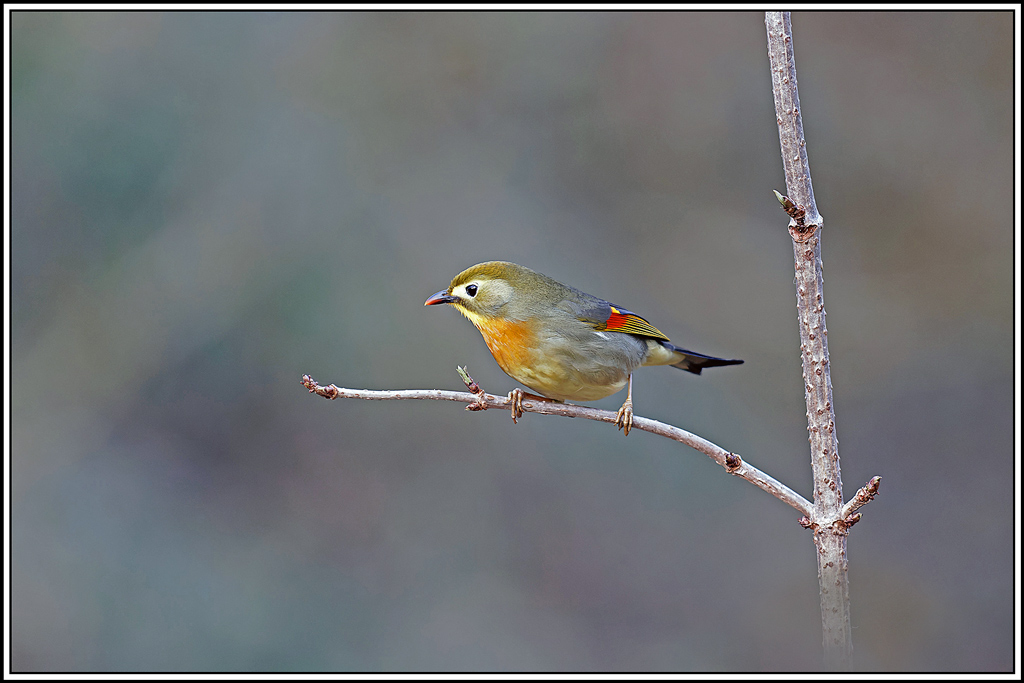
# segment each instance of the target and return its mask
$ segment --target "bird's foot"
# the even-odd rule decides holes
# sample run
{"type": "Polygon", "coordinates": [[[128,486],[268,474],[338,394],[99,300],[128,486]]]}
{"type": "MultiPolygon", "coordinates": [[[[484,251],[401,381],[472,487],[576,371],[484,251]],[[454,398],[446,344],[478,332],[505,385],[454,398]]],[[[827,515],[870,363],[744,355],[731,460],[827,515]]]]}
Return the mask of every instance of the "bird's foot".
{"type": "Polygon", "coordinates": [[[511,413],[513,422],[517,424],[517,420],[523,415],[522,403],[525,392],[519,388],[515,388],[508,394],[508,400],[511,404],[511,413]]]}
{"type": "Polygon", "coordinates": [[[617,412],[616,419],[616,424],[619,429],[624,431],[624,435],[628,436],[633,423],[633,408],[631,399],[627,399],[617,412]]]}
{"type": "Polygon", "coordinates": [[[506,400],[511,403],[512,417],[515,423],[518,418],[522,417],[524,411],[522,405],[524,398],[535,401],[541,401],[559,403],[563,403],[563,401],[524,391],[519,388],[511,390],[506,400]]]}

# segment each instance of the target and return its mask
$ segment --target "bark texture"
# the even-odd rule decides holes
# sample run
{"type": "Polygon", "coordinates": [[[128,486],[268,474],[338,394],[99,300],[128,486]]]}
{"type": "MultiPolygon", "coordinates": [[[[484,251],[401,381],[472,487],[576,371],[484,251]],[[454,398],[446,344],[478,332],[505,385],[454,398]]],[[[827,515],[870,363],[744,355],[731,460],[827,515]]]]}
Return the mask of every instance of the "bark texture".
{"type": "Polygon", "coordinates": [[[842,516],[843,495],[831,384],[823,292],[821,252],[821,231],[823,220],[816,208],[807,157],[797,84],[790,16],[789,12],[766,12],[766,24],[773,88],[789,204],[782,202],[791,218],[789,229],[794,248],[798,318],[811,459],[814,481],[813,514],[807,526],[813,529],[817,555],[825,663],[828,669],[847,670],[851,667],[852,651],[846,543],[849,524],[842,516]]]}

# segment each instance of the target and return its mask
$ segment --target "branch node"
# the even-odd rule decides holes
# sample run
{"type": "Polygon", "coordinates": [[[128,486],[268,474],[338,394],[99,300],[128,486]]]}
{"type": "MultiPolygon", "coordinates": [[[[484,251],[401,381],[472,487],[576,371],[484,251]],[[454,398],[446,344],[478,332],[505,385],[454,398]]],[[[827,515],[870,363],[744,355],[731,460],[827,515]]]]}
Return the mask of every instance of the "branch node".
{"type": "Polygon", "coordinates": [[[725,457],[725,468],[729,473],[734,474],[739,470],[743,463],[741,457],[731,452],[729,452],[725,457]]]}
{"type": "Polygon", "coordinates": [[[809,517],[803,516],[799,518],[798,522],[803,528],[808,529],[816,529],[818,525],[812,521],[809,517]]]}
{"type": "Polygon", "coordinates": [[[340,391],[336,386],[332,384],[325,387],[320,386],[310,375],[303,375],[302,384],[308,389],[309,393],[314,393],[327,399],[333,400],[339,397],[340,391]]]}
{"type": "MultiPolygon", "coordinates": [[[[837,519],[830,524],[829,526],[834,533],[840,536],[847,536],[849,532],[849,529],[852,523],[845,519],[837,519]]],[[[859,514],[855,515],[859,518],[859,514]]]]}
{"type": "Polygon", "coordinates": [[[468,373],[467,368],[463,366],[457,366],[457,370],[461,377],[464,383],[471,392],[471,393],[476,394],[482,393],[482,389],[468,373]]]}
{"type": "Polygon", "coordinates": [[[478,411],[485,410],[489,407],[486,402],[486,394],[476,381],[469,375],[466,367],[461,366],[457,366],[457,370],[465,384],[471,393],[475,395],[478,400],[474,403],[467,404],[466,410],[471,411],[478,411]]]}
{"type": "Polygon", "coordinates": [[[797,221],[791,221],[789,228],[789,233],[794,241],[800,243],[806,243],[812,239],[820,226],[817,224],[807,224],[802,220],[797,221]]]}
{"type": "Polygon", "coordinates": [[[789,227],[789,231],[792,239],[797,242],[806,242],[811,239],[820,227],[820,223],[806,223],[807,213],[805,207],[795,203],[787,196],[781,194],[775,190],[773,190],[784,211],[790,216],[791,220],[789,227]]]}

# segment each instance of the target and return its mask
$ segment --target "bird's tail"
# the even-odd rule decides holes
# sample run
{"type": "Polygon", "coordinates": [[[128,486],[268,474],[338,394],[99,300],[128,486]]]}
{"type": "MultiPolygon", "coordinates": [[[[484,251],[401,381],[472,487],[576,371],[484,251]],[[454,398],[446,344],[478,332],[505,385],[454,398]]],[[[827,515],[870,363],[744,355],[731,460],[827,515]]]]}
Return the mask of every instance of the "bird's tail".
{"type": "Polygon", "coordinates": [[[699,375],[704,368],[711,367],[742,364],[745,361],[736,359],[724,359],[705,355],[686,350],[665,342],[661,342],[663,346],[668,348],[673,354],[673,359],[679,359],[675,362],[667,363],[672,366],[699,375]]]}

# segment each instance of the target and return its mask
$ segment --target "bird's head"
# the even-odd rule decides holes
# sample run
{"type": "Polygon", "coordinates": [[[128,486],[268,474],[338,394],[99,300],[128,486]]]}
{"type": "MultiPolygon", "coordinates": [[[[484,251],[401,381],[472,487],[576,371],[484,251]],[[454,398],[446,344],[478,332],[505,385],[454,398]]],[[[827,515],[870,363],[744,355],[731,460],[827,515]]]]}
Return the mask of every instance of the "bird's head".
{"type": "Polygon", "coordinates": [[[528,297],[530,292],[530,283],[539,276],[534,271],[510,262],[498,261],[491,261],[472,266],[456,276],[447,289],[436,293],[427,299],[424,305],[451,304],[479,327],[498,318],[506,317],[508,310],[506,306],[518,298],[528,297]]]}

